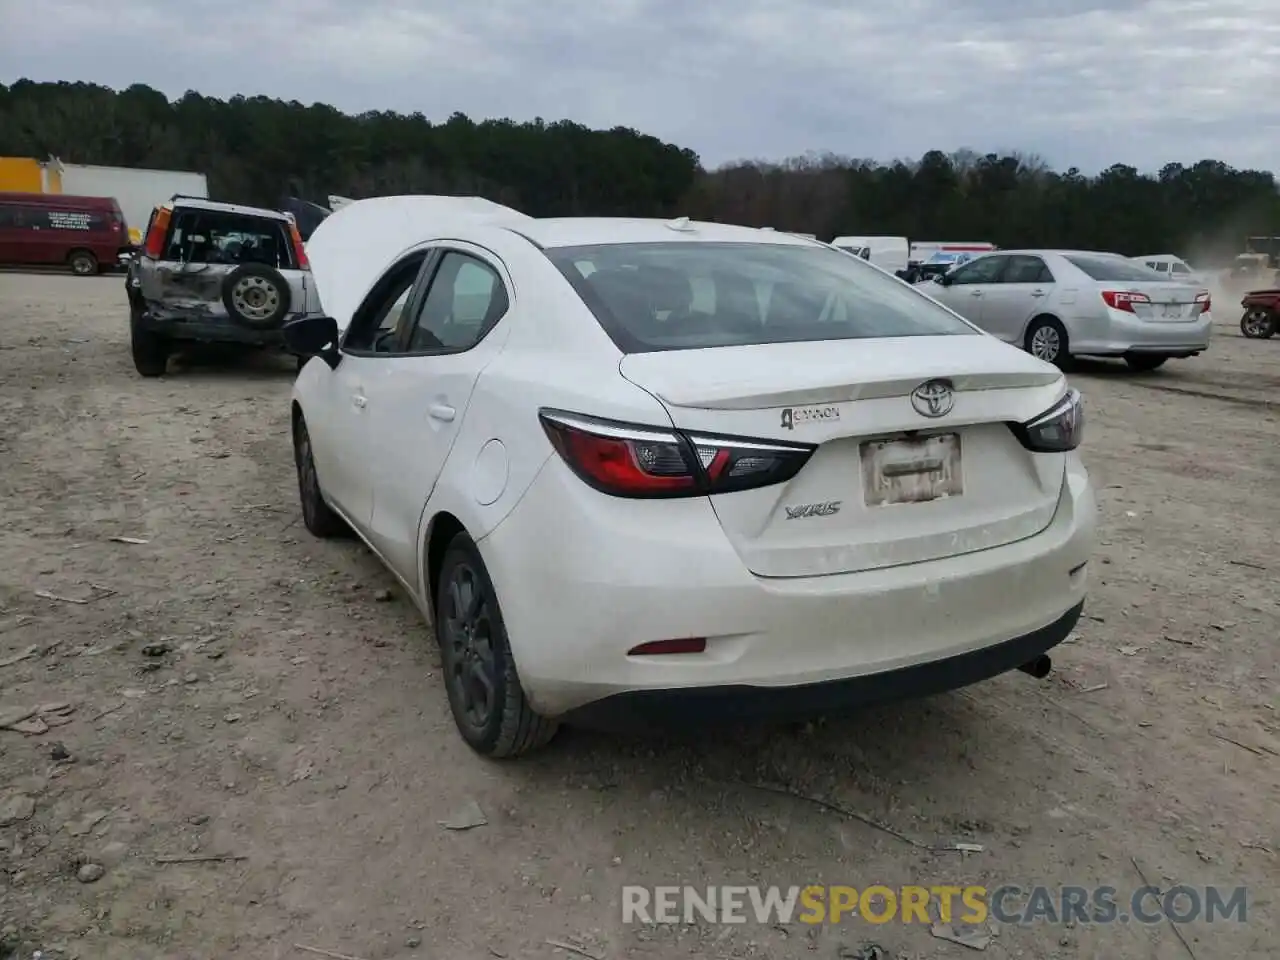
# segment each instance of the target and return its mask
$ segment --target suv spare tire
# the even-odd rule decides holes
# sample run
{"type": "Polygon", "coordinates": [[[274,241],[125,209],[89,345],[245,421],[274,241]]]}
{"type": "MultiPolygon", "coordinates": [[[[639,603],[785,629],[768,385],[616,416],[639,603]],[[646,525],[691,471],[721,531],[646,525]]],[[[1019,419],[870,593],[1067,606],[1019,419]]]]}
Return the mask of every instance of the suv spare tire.
{"type": "Polygon", "coordinates": [[[230,319],[236,324],[258,330],[276,329],[282,325],[291,308],[291,291],[288,283],[279,270],[263,264],[247,263],[237,267],[226,276],[222,284],[222,300],[230,319]]]}

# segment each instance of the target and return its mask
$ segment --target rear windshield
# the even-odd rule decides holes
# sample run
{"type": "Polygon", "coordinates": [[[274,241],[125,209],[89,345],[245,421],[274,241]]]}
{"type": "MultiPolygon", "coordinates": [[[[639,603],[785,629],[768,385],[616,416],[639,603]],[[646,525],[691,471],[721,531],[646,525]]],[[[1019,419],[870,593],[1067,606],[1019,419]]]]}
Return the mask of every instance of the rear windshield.
{"type": "Polygon", "coordinates": [[[163,259],[190,263],[231,264],[258,263],[281,269],[293,268],[292,248],[286,225],[281,221],[222,212],[191,209],[176,213],[163,259]]]}
{"type": "Polygon", "coordinates": [[[719,243],[695,241],[549,248],[545,253],[574,286],[621,351],[628,353],[803,341],[975,334],[975,330],[927,297],[871,265],[827,247],[752,243],[719,243]]]}
{"type": "Polygon", "coordinates": [[[1133,282],[1147,282],[1164,279],[1159,273],[1143,264],[1136,263],[1117,256],[1113,257],[1093,255],[1067,254],[1063,258],[1096,281],[1133,282]]]}

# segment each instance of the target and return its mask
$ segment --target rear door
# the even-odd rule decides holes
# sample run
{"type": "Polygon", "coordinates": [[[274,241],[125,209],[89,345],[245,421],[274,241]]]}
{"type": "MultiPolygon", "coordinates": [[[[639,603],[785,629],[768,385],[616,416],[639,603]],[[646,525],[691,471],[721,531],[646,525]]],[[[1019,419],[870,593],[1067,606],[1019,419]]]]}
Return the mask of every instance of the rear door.
{"type": "Polygon", "coordinates": [[[981,325],[983,329],[1009,343],[1021,344],[1026,327],[1031,318],[1045,311],[1054,291],[1054,277],[1041,257],[1032,255],[1007,255],[1005,266],[996,283],[984,287],[981,325]]]}
{"type": "Polygon", "coordinates": [[[367,437],[379,463],[369,535],[371,543],[406,582],[417,583],[420,519],[461,428],[476,383],[483,369],[497,356],[511,325],[502,323],[513,306],[512,287],[503,264],[492,252],[469,244],[453,241],[436,248],[419,287],[405,314],[394,355],[380,361],[363,382],[368,399],[367,437]]]}

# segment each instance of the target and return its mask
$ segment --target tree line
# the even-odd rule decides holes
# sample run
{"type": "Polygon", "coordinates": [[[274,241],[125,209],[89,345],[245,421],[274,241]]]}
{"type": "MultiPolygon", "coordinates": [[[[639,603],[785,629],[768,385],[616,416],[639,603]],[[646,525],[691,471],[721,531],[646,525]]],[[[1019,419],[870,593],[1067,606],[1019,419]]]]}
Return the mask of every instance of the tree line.
{"type": "Polygon", "coordinates": [[[118,92],[96,84],[19,82],[0,86],[0,156],[58,157],[66,162],[200,171],[208,175],[211,197],[270,206],[287,194],[321,203],[331,194],[355,197],[408,193],[480,195],[536,216],[577,215],[685,216],[816,234],[825,240],[841,234],[902,235],[918,239],[985,240],[1005,247],[1032,246],[1104,249],[1129,254],[1174,252],[1195,260],[1222,262],[1241,250],[1248,234],[1280,234],[1280,192],[1273,174],[1206,159],[1188,167],[1174,162],[1151,174],[1119,163],[1091,177],[1074,168],[1059,173],[1033,155],[930,151],[917,161],[879,162],[820,153],[778,162],[742,161],[707,171],[694,151],[629,128],[594,130],[572,121],[473,120],[458,112],[439,124],[422,115],[375,111],[349,116],[328,105],[238,96],[225,101],[191,92],[174,101],[141,83],[118,92]]]}

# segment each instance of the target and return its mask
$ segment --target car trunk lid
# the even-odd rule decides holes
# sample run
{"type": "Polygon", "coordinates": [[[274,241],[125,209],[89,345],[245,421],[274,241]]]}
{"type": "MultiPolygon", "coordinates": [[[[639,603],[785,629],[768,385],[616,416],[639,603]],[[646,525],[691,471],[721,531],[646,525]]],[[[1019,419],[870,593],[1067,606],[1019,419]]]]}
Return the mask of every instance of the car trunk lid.
{"type": "Polygon", "coordinates": [[[799,473],[787,483],[713,496],[711,502],[727,536],[750,571],[764,577],[804,577],[845,573],[937,559],[1003,545],[1037,534],[1052,521],[1064,479],[1063,455],[1029,453],[1006,424],[1029,420],[1050,407],[1064,391],[1061,373],[1024,353],[983,335],[776,344],[630,354],[621,359],[620,372],[662,402],[676,427],[685,431],[815,444],[814,454],[799,473]],[[912,401],[912,391],[934,379],[947,381],[954,389],[954,406],[936,416],[924,416],[912,401]]]}
{"type": "Polygon", "coordinates": [[[1203,311],[1202,306],[1209,293],[1204,286],[1186,282],[1172,281],[1143,282],[1122,284],[1102,282],[1098,285],[1105,291],[1118,291],[1145,296],[1148,302],[1131,302],[1132,312],[1142,320],[1153,322],[1192,322],[1199,319],[1203,311]]]}

